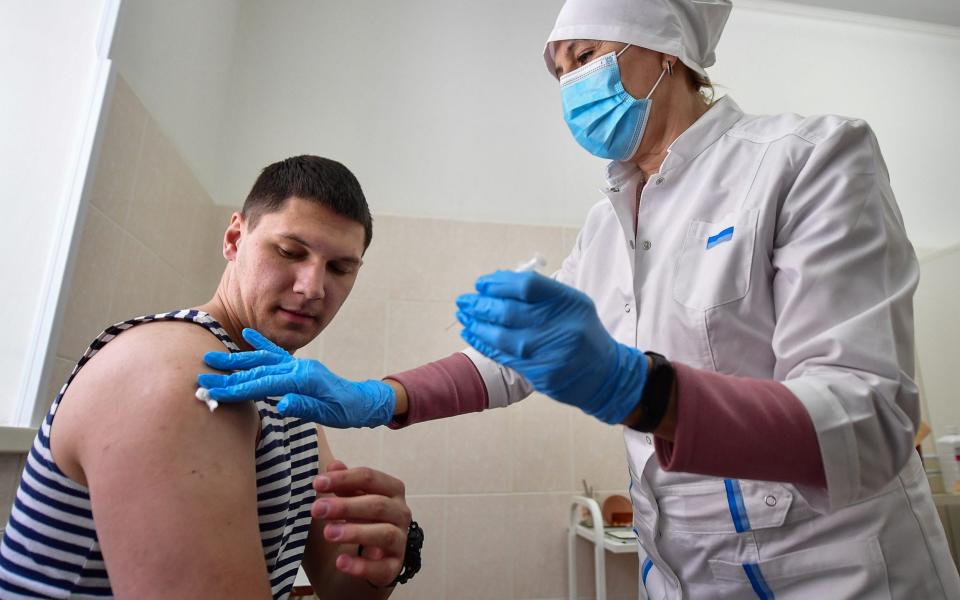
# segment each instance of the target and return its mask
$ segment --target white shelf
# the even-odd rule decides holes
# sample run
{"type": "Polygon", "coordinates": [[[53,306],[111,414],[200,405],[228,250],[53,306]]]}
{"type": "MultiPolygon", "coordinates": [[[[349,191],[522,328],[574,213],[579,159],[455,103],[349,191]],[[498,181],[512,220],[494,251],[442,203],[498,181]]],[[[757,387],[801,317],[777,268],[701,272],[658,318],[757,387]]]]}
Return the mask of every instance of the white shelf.
{"type": "MultiPolygon", "coordinates": [[[[603,548],[607,551],[618,554],[623,553],[636,553],[638,550],[638,543],[636,539],[622,540],[605,534],[603,537],[603,548]]],[[[594,528],[583,525],[576,525],[576,535],[594,543],[596,533],[594,528]]],[[[616,528],[619,529],[624,529],[629,531],[629,528],[616,528]]]]}

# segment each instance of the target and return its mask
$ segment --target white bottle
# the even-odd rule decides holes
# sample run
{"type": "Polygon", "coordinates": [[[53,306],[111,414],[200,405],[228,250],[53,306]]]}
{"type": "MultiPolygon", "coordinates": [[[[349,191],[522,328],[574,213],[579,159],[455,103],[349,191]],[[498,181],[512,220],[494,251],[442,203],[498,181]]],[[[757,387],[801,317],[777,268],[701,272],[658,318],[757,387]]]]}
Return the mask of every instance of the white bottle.
{"type": "Polygon", "coordinates": [[[945,492],[949,494],[960,495],[960,430],[956,425],[947,427],[947,434],[937,439],[936,445],[945,492]]]}

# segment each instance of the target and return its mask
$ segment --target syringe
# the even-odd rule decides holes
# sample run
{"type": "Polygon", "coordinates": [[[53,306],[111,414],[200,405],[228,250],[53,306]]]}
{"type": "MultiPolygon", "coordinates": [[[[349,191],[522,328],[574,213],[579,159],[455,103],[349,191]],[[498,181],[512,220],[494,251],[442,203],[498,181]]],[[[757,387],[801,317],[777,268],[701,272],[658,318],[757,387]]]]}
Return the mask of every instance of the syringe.
{"type": "MultiPolygon", "coordinates": [[[[535,252],[531,258],[518,264],[513,270],[515,273],[537,271],[546,266],[547,262],[546,258],[540,252],[535,252]]],[[[448,330],[459,323],[459,320],[455,320],[444,329],[448,330]]]]}

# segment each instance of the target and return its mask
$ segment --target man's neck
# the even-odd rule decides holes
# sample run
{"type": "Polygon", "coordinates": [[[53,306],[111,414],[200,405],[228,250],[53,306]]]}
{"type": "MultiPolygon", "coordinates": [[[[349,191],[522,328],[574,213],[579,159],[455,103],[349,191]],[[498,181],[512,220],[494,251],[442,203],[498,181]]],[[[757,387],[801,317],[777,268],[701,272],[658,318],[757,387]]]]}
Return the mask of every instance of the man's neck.
{"type": "Polygon", "coordinates": [[[227,300],[223,291],[222,281],[213,297],[207,302],[197,307],[197,309],[209,314],[223,327],[230,339],[234,341],[241,350],[248,350],[252,349],[242,336],[243,324],[236,311],[231,309],[231,304],[227,300]]]}

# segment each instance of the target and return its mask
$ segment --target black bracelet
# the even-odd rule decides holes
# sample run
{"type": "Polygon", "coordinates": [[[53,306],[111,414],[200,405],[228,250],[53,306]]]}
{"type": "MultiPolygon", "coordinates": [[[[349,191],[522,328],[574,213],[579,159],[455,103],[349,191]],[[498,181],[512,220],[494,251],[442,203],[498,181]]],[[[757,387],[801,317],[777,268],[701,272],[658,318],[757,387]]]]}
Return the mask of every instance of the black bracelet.
{"type": "Polygon", "coordinates": [[[672,395],[675,378],[675,372],[670,362],[662,355],[652,352],[646,352],[652,361],[640,401],[640,416],[628,427],[641,432],[650,433],[656,430],[666,413],[672,395]]]}

